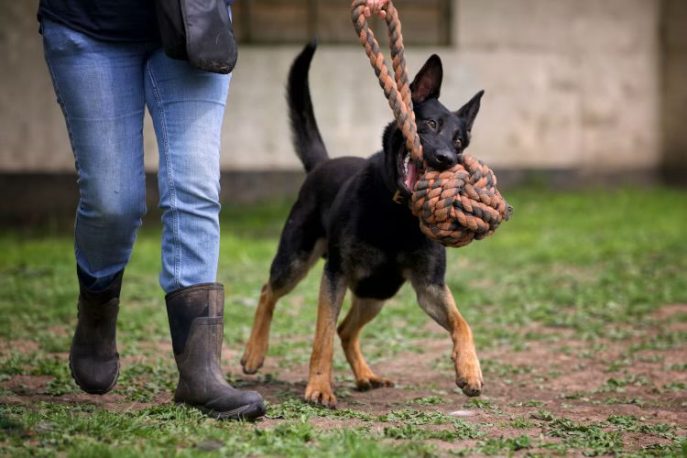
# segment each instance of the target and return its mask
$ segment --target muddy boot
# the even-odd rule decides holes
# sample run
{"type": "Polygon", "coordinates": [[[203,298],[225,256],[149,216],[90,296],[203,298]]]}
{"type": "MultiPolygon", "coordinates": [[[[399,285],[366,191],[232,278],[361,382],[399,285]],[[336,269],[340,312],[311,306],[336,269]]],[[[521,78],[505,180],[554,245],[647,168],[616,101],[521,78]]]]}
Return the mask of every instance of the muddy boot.
{"type": "Polygon", "coordinates": [[[174,398],[175,402],[194,406],[215,419],[232,419],[253,420],[266,414],[262,397],[257,392],[236,390],[226,382],[220,367],[220,358],[223,339],[223,316],[224,294],[223,285],[215,283],[206,283],[180,289],[167,294],[166,300],[174,353],[179,372],[179,380],[174,398]]]}
{"type": "Polygon", "coordinates": [[[119,306],[119,300],[123,271],[116,275],[112,281],[105,289],[95,292],[89,291],[80,280],[80,292],[78,302],[78,319],[69,354],[69,365],[72,377],[81,389],[90,394],[104,394],[108,392],[115,386],[119,373],[119,357],[116,346],[116,323],[119,306]]]}

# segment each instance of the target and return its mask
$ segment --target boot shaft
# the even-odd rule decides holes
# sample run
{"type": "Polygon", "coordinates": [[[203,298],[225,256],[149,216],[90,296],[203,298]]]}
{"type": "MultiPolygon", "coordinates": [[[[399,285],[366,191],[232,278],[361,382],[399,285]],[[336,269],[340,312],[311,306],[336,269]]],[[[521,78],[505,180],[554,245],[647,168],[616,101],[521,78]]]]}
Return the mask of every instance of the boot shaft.
{"type": "MultiPolygon", "coordinates": [[[[96,353],[104,352],[108,354],[116,352],[116,324],[119,307],[119,298],[122,286],[123,270],[117,274],[106,288],[100,291],[94,292],[87,289],[79,278],[79,287],[80,291],[77,304],[78,320],[75,336],[76,342],[81,343],[76,347],[94,347],[96,353]]],[[[83,351],[90,352],[89,348],[82,348],[83,351]]]]}
{"type": "Polygon", "coordinates": [[[80,300],[84,302],[95,306],[106,303],[119,298],[122,286],[122,282],[124,270],[119,271],[112,279],[108,285],[103,290],[93,291],[86,287],[83,278],[85,274],[83,274],[81,269],[77,264],[77,277],[79,281],[79,292],[80,300]]]}
{"type": "Polygon", "coordinates": [[[224,292],[223,285],[218,283],[206,283],[192,286],[173,291],[165,297],[175,358],[184,353],[189,338],[203,327],[208,331],[204,333],[205,346],[209,345],[214,348],[212,352],[219,360],[223,335],[223,322],[224,292]]]}

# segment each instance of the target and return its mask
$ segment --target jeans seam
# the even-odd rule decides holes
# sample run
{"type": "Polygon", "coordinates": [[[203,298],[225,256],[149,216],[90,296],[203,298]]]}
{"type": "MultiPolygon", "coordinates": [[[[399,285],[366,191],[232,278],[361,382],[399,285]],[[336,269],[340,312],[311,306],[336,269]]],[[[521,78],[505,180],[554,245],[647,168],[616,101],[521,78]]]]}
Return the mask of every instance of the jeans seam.
{"type": "Polygon", "coordinates": [[[173,248],[173,279],[175,288],[181,288],[180,281],[181,251],[179,248],[179,221],[176,194],[176,189],[174,183],[174,173],[172,163],[169,159],[169,146],[168,133],[165,110],[163,106],[159,88],[151,67],[148,62],[147,68],[147,72],[150,78],[152,88],[160,113],[160,120],[162,131],[162,143],[164,151],[160,152],[160,161],[164,160],[167,168],[167,178],[170,197],[170,209],[172,222],[173,248]]]}
{"type": "MultiPolygon", "coordinates": [[[[55,71],[46,52],[45,57],[46,65],[50,74],[57,100],[63,112],[68,135],[74,159],[75,168],[77,173],[77,184],[80,179],[80,170],[77,151],[71,126],[70,117],[66,104],[63,98],[55,71]]],[[[81,196],[79,196],[79,202],[75,214],[73,234],[74,238],[74,246],[75,260],[78,266],[78,260],[80,251],[78,247],[77,239],[79,218],[78,217],[81,206],[81,196]]],[[[43,35],[44,49],[47,49],[47,44],[44,36],[43,35]]]]}

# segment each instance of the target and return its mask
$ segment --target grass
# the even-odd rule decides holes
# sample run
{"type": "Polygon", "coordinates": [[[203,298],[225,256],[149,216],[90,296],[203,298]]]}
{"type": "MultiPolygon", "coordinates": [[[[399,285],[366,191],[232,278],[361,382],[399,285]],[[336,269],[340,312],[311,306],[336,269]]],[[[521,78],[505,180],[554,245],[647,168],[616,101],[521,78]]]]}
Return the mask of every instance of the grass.
{"type": "MultiPolygon", "coordinates": [[[[687,192],[671,189],[559,192],[530,188],[505,193],[515,208],[514,217],[490,238],[449,253],[447,280],[475,334],[478,351],[494,356],[483,359],[488,396],[470,403],[446,388],[452,371],[448,356],[428,354],[427,342],[447,338],[432,327],[415,303],[413,292],[406,285],[364,333],[364,352],[373,365],[414,356],[431,360],[424,370],[436,374],[436,381],[394,389],[405,397],[380,408],[352,390],[351,376],[341,352],[334,357],[337,394],[345,408],[331,412],[305,404],[299,398],[306,376],[321,264],[279,305],[275,318],[269,355],[276,363],[261,380],[270,400],[268,419],[258,425],[216,422],[167,401],[176,381],[162,296],[156,281],[159,264],[159,227],[150,223],[141,230],[125,278],[118,332],[124,366],[115,395],[105,403],[81,396],[69,376],[64,359],[75,317],[76,286],[71,234],[50,228],[0,231],[0,456],[263,456],[396,456],[550,454],[686,456],[685,425],[677,421],[647,421],[635,411],[642,406],[667,410],[687,408],[685,363],[670,356],[687,348],[686,309],[668,319],[657,313],[664,304],[687,304],[687,192]],[[535,345],[572,358],[581,372],[597,370],[601,375],[590,387],[553,395],[544,388],[567,375],[568,367],[543,368],[535,359],[525,363],[498,358],[500,353],[525,354],[535,345]],[[458,401],[479,415],[464,420],[448,415],[458,401]],[[587,420],[574,413],[576,405],[597,409],[601,419],[587,420]],[[284,381],[284,373],[299,367],[301,384],[284,381]],[[657,382],[644,366],[675,377],[657,382]],[[619,348],[613,358],[599,357],[619,348]],[[490,385],[497,394],[489,398],[490,385]]],[[[265,279],[289,205],[278,203],[247,208],[227,206],[223,212],[219,280],[227,286],[225,345],[237,355],[224,365],[238,386],[252,384],[239,375],[238,357],[248,336],[260,288],[265,279]]]]}

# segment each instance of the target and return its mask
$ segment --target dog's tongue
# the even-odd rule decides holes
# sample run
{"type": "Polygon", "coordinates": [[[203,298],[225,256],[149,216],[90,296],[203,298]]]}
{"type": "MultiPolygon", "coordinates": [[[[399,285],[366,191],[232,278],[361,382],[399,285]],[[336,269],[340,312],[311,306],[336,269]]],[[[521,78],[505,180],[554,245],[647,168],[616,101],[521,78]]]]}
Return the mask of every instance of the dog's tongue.
{"type": "Polygon", "coordinates": [[[408,165],[405,180],[405,184],[407,189],[412,193],[417,180],[417,172],[416,167],[413,161],[410,161],[408,165]]]}

